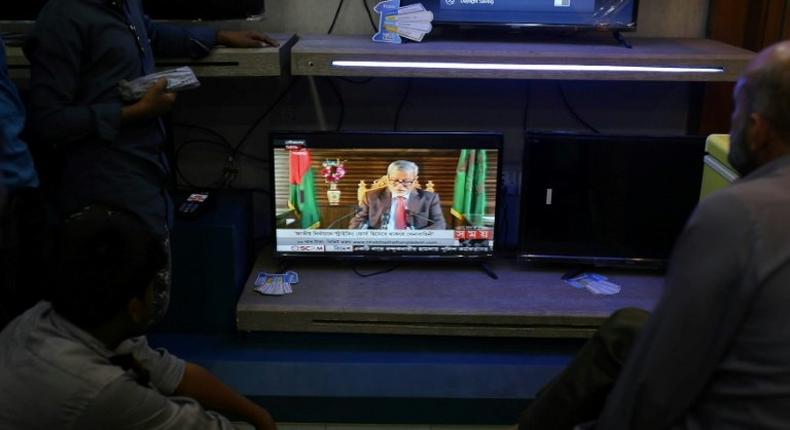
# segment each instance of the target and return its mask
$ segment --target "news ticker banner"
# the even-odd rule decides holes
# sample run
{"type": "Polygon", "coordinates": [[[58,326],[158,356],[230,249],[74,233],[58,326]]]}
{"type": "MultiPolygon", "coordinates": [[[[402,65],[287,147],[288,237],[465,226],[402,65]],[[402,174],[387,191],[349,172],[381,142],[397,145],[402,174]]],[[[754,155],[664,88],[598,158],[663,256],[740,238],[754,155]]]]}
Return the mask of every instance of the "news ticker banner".
{"type": "Polygon", "coordinates": [[[339,253],[362,252],[405,252],[428,253],[468,253],[490,252],[493,248],[494,231],[490,229],[458,230],[359,230],[337,229],[278,229],[276,233],[278,252],[335,252],[339,253]]]}

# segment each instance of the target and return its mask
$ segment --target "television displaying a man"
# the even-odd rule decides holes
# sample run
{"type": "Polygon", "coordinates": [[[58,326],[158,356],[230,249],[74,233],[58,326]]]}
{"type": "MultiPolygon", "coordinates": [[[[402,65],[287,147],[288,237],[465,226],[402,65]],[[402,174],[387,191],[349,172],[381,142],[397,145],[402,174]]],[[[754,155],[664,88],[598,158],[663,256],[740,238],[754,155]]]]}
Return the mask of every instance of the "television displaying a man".
{"type": "Polygon", "coordinates": [[[403,160],[397,160],[389,164],[387,171],[387,186],[366,192],[359,211],[354,215],[349,224],[349,229],[419,230],[442,230],[446,228],[446,224],[442,211],[438,194],[434,192],[426,191],[417,186],[419,168],[417,164],[411,161],[403,160]]]}

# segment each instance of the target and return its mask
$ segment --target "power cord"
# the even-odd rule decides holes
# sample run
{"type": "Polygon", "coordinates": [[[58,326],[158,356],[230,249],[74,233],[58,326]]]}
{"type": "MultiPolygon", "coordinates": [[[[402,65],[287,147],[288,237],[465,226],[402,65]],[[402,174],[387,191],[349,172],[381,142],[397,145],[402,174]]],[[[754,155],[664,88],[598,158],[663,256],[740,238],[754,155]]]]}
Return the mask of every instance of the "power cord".
{"type": "Polygon", "coordinates": [[[197,144],[206,144],[218,146],[227,151],[229,147],[213,140],[201,139],[192,139],[182,143],[174,152],[174,168],[178,177],[183,183],[192,188],[200,188],[215,187],[222,183],[226,172],[223,171],[220,177],[211,182],[208,186],[201,186],[194,183],[185,175],[180,166],[181,152],[188,147],[197,144]]]}
{"type": "Polygon", "coordinates": [[[343,126],[345,114],[345,103],[342,94],[339,90],[331,77],[327,77],[326,79],[339,104],[339,113],[338,122],[336,127],[336,131],[340,131],[343,126]]]}
{"type": "Polygon", "coordinates": [[[402,98],[398,106],[394,120],[393,127],[393,131],[397,131],[399,124],[402,110],[406,102],[412,87],[412,78],[408,78],[405,90],[402,98]]]}
{"type": "Polygon", "coordinates": [[[399,267],[399,264],[395,264],[387,269],[385,269],[378,271],[367,273],[361,273],[358,269],[356,265],[352,266],[352,272],[358,276],[363,278],[375,276],[391,272],[395,270],[399,267]]]}
{"type": "MultiPolygon", "coordinates": [[[[507,245],[507,240],[509,232],[509,228],[508,205],[507,201],[509,193],[505,192],[505,196],[499,200],[502,202],[502,206],[500,209],[500,213],[502,216],[501,222],[499,224],[501,228],[501,232],[494,233],[503,238],[499,240],[500,246],[507,245]]],[[[502,186],[502,189],[504,192],[506,188],[502,186]]]]}
{"type": "Polygon", "coordinates": [[[265,119],[279,104],[292,89],[299,78],[298,76],[291,79],[288,85],[277,97],[272,103],[253,123],[238,143],[233,149],[230,155],[231,157],[236,158],[240,153],[242,147],[257,128],[265,119]]]}
{"type": "Polygon", "coordinates": [[[370,8],[368,5],[367,0],[361,0],[370,22],[372,28],[374,33],[378,31],[377,25],[374,19],[370,8]]]}
{"type": "Polygon", "coordinates": [[[571,104],[568,99],[564,88],[559,82],[557,85],[558,89],[564,104],[573,117],[581,124],[583,125],[591,131],[596,134],[600,134],[599,130],[584,119],[582,118],[571,104]]]}
{"type": "Polygon", "coordinates": [[[345,77],[335,77],[335,79],[341,80],[341,81],[353,84],[366,84],[374,80],[376,78],[372,77],[369,77],[363,78],[356,80],[351,78],[345,77]]]}
{"type": "MultiPolygon", "coordinates": [[[[253,123],[235,146],[231,145],[227,138],[214,130],[204,126],[182,123],[174,123],[173,127],[189,128],[203,132],[213,139],[192,139],[182,143],[174,152],[173,157],[174,168],[178,177],[186,184],[191,187],[198,187],[188,179],[180,167],[180,160],[182,151],[189,146],[200,143],[218,146],[226,151],[227,155],[221,176],[209,186],[221,186],[225,188],[231,188],[241,172],[236,162],[240,156],[262,163],[270,163],[271,160],[255,156],[242,151],[244,145],[257,128],[282,101],[295,85],[298,77],[291,79],[287,86],[276,98],[272,103],[253,123]]],[[[266,189],[265,193],[272,193],[266,189]]]]}
{"type": "Polygon", "coordinates": [[[522,121],[522,131],[527,134],[528,124],[528,120],[530,104],[531,89],[531,85],[530,81],[525,81],[524,111],[522,121]]]}
{"type": "Polygon", "coordinates": [[[329,29],[326,34],[331,34],[333,31],[337,22],[338,18],[344,2],[344,0],[340,0],[337,7],[332,21],[329,29]]]}
{"type": "Polygon", "coordinates": [[[229,188],[235,181],[239,174],[240,170],[236,164],[236,160],[232,157],[227,157],[223,170],[223,174],[222,185],[223,188],[229,188]]]}
{"type": "Polygon", "coordinates": [[[230,144],[226,137],[219,133],[214,130],[204,126],[197,125],[185,123],[172,122],[172,127],[188,128],[198,130],[203,132],[218,139],[229,147],[230,147],[230,144]]]}

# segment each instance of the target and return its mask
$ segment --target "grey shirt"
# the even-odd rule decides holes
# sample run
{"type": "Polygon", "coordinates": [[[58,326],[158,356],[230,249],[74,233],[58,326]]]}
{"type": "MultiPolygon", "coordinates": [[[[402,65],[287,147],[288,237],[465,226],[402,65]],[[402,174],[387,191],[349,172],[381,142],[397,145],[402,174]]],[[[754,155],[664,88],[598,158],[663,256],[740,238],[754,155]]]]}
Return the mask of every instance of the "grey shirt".
{"type": "Polygon", "coordinates": [[[614,389],[610,394],[597,429],[790,429],[790,155],[762,167],[744,179],[702,201],[678,241],[671,261],[663,296],[631,353],[614,389]]]}
{"type": "Polygon", "coordinates": [[[40,302],[8,325],[0,334],[0,429],[216,429],[229,429],[234,428],[224,417],[205,411],[193,399],[171,396],[183,377],[185,362],[162,350],[155,350],[149,347],[144,337],[130,339],[124,342],[114,351],[107,349],[102,343],[55,312],[48,302],[40,302]],[[132,371],[126,371],[110,362],[111,356],[130,354],[150,373],[150,384],[146,387],[137,382],[132,371]]]}

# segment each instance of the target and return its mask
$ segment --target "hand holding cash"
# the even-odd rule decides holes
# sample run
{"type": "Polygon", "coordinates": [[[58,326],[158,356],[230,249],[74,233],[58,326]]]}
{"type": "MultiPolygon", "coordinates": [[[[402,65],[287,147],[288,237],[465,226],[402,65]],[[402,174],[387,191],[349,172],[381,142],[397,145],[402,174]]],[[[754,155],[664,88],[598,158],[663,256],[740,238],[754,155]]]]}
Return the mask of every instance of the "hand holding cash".
{"type": "Polygon", "coordinates": [[[166,90],[170,92],[176,92],[199,87],[200,83],[194,74],[191,68],[185,66],[175,69],[158,72],[140,77],[131,81],[122,80],[119,84],[119,90],[124,101],[136,101],[142,99],[148,90],[156,84],[159,80],[164,79],[167,81],[166,90]]]}

